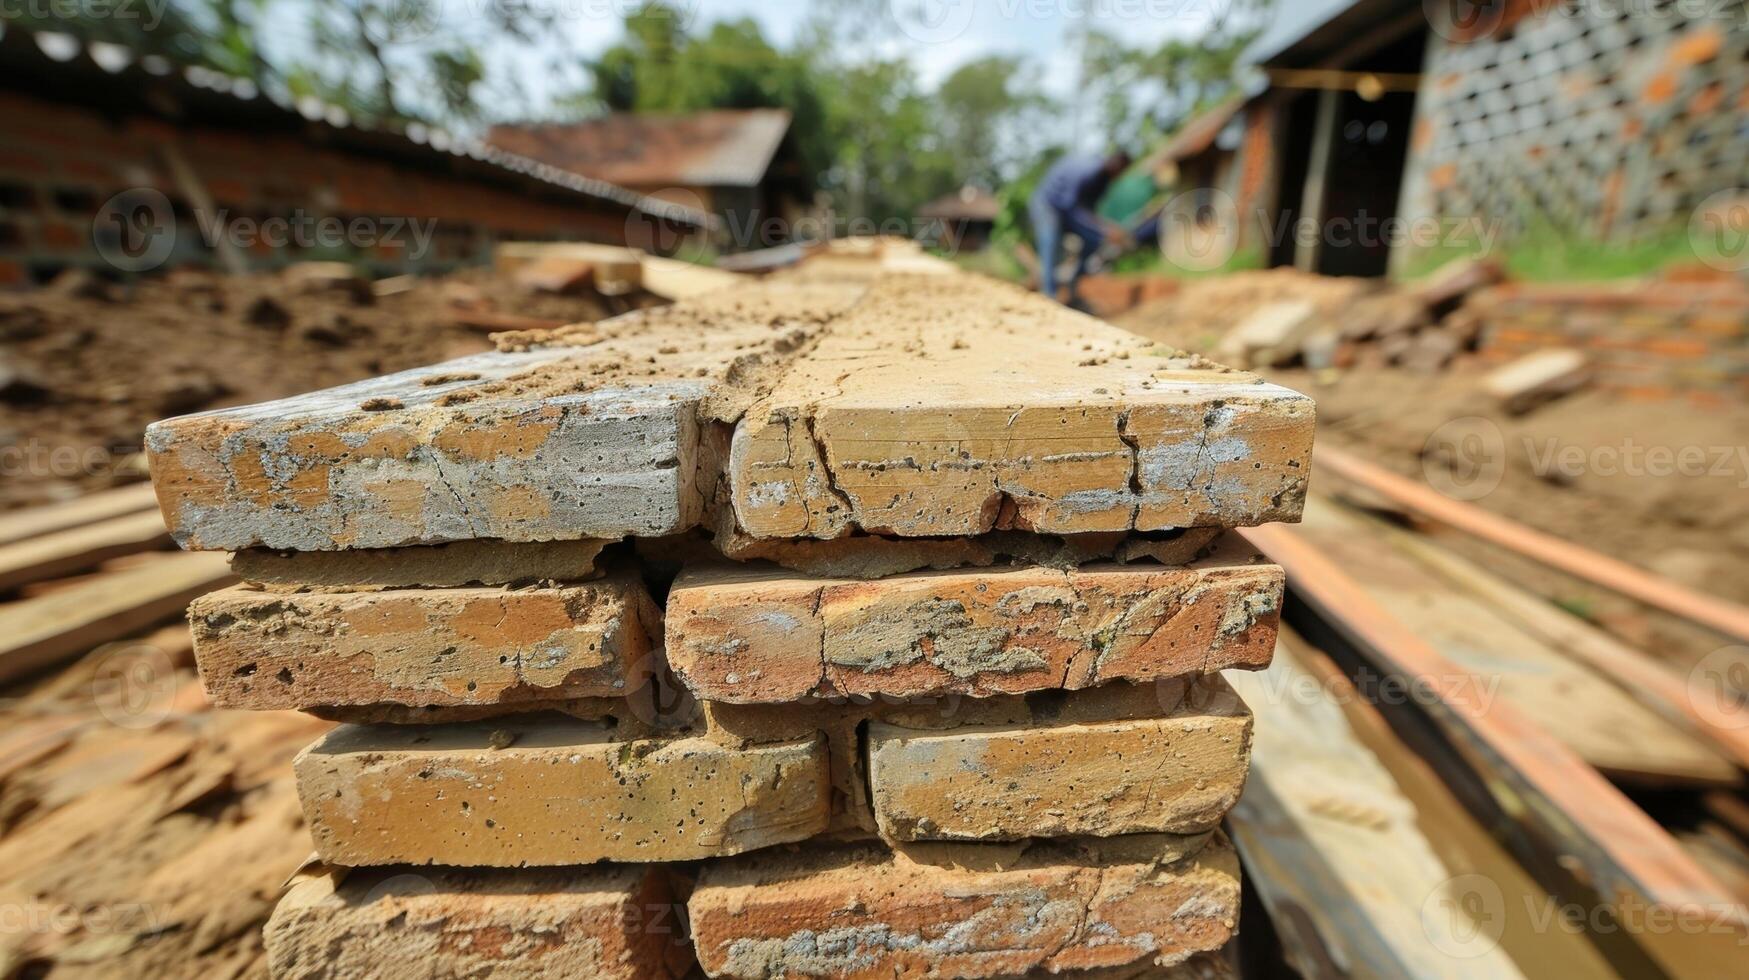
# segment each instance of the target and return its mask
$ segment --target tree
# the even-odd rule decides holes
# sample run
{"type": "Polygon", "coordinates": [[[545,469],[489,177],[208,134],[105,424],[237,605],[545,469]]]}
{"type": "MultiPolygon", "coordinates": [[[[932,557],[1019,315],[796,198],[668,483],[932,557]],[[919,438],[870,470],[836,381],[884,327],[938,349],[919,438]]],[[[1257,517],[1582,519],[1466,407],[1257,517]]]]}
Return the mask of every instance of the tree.
{"type": "Polygon", "coordinates": [[[1175,131],[1192,116],[1235,91],[1238,58],[1263,28],[1275,0],[1232,0],[1227,4],[1215,5],[1216,15],[1207,29],[1196,38],[1171,37],[1154,49],[1132,48],[1113,35],[1089,30],[1081,39],[1083,77],[1093,80],[1087,93],[1095,102],[1103,132],[1127,135],[1124,143],[1142,142],[1175,131]]]}
{"type": "Polygon", "coordinates": [[[936,94],[940,105],[941,127],[947,144],[962,162],[961,179],[994,189],[1013,176],[1021,162],[1037,155],[1037,147],[1030,145],[1026,135],[1038,129],[1027,125],[1030,116],[1049,106],[1049,101],[1037,88],[1026,87],[1020,80],[1024,63],[1019,57],[989,56],[963,64],[942,82],[936,94]]]}

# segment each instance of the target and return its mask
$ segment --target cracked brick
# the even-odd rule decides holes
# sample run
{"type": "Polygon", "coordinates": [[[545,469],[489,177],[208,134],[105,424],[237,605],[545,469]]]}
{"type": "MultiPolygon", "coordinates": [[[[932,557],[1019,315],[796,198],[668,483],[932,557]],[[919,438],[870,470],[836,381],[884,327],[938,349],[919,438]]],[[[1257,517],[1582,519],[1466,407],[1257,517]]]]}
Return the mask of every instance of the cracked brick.
{"type": "Polygon", "coordinates": [[[771,977],[896,978],[995,978],[1069,971],[1176,965],[1221,948],[1236,933],[1240,885],[1238,857],[1224,837],[1138,835],[1116,839],[1038,842],[1010,846],[969,844],[912,846],[893,852],[877,845],[818,845],[719,862],[706,866],[688,903],[698,961],[712,977],[760,980],[771,977]]]}
{"type": "Polygon", "coordinates": [[[1238,667],[1262,668],[1272,655],[1284,580],[1281,571],[1236,540],[1186,567],[1092,565],[1066,570],[1032,567],[909,573],[870,581],[812,578],[779,571],[723,565],[692,566],[683,571],[669,595],[665,630],[668,661],[696,698],[735,703],[781,703],[803,697],[878,696],[905,698],[954,694],[981,696],[1059,688],[1080,689],[1116,680],[1147,681],[1238,667]]]}

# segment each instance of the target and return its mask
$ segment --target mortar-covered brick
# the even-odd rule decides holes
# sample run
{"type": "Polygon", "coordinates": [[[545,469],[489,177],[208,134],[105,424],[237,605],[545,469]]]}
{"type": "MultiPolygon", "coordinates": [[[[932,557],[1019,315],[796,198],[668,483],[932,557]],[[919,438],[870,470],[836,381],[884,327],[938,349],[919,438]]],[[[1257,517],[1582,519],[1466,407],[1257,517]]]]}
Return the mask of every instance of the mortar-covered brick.
{"type": "Polygon", "coordinates": [[[299,754],[293,763],[300,796],[318,855],[326,862],[351,867],[409,863],[475,867],[563,866],[607,861],[652,862],[692,861],[805,839],[827,828],[829,779],[824,739],[817,738],[734,749],[703,738],[619,739],[609,726],[570,719],[541,717],[439,726],[341,726],[299,754]]]}
{"type": "Polygon", "coordinates": [[[728,463],[729,491],[738,525],[753,538],[836,538],[858,531],[893,537],[964,536],[1006,528],[1060,534],[1209,526],[1233,527],[1297,518],[1303,505],[1314,426],[1314,405],[1304,395],[1155,344],[1011,285],[969,275],[891,275],[880,279],[735,427],[728,463]]]}
{"type": "Polygon", "coordinates": [[[693,968],[691,949],[671,884],[660,869],[636,866],[611,866],[576,869],[466,870],[435,868],[326,869],[319,866],[296,876],[269,920],[263,934],[271,975],[279,980],[317,980],[321,978],[493,977],[502,980],[678,980],[693,968]]]}
{"type": "Polygon", "coordinates": [[[1067,570],[1035,567],[914,573],[865,582],[809,578],[779,571],[720,565],[687,568],[670,591],[665,626],[667,655],[675,671],[699,699],[737,703],[781,703],[809,695],[910,698],[954,694],[981,696],[1056,688],[1081,689],[1120,679],[1146,681],[1237,667],[1263,668],[1272,656],[1283,587],[1283,572],[1237,542],[1187,567],[1097,565],[1067,570]]]}
{"type": "MultiPolygon", "coordinates": [[[[1134,698],[1152,690],[1160,699],[1153,712],[1113,711],[1104,718],[1085,710],[1065,710],[1056,723],[951,726],[951,720],[931,718],[926,728],[897,717],[871,723],[866,731],[871,799],[881,834],[891,840],[993,840],[1084,835],[1103,836],[1156,832],[1191,833],[1213,829],[1237,800],[1248,769],[1251,715],[1230,687],[1216,675],[1193,682],[1131,687],[1134,698]]],[[[1103,689],[1064,695],[1065,706],[1086,694],[1108,697],[1103,689]]]]}
{"type": "Polygon", "coordinates": [[[1049,727],[1082,722],[1108,723],[1126,719],[1154,719],[1164,703],[1177,703],[1192,680],[1187,678],[1151,685],[1116,682],[1065,696],[1060,690],[976,698],[953,695],[904,701],[886,698],[810,698],[784,704],[743,705],[724,702],[698,702],[696,716],[685,721],[687,727],[725,745],[740,747],[809,738],[817,734],[827,739],[833,794],[831,832],[858,839],[879,832],[869,794],[865,726],[875,721],[916,732],[997,727],[1049,727]]]}
{"type": "Polygon", "coordinates": [[[263,710],[387,704],[414,706],[473,706],[597,697],[619,698],[642,686],[651,669],[651,650],[660,633],[660,615],[637,575],[623,571],[597,581],[526,589],[466,588],[287,593],[235,587],[201,597],[189,608],[196,655],[209,696],[220,706],[263,710]]]}
{"type": "Polygon", "coordinates": [[[531,336],[502,335],[499,351],[287,399],[166,420],[148,428],[145,443],[162,511],[173,536],[185,548],[235,551],[257,547],[303,551],[384,548],[478,539],[530,542],[671,534],[698,524],[716,478],[713,452],[700,452],[700,427],[708,420],[735,418],[758,388],[860,293],[862,288],[775,289],[757,284],[661,308],[531,336]]]}
{"type": "Polygon", "coordinates": [[[706,389],[701,381],[676,380],[569,393],[510,389],[475,398],[470,394],[567,358],[565,349],[480,355],[275,402],[173,419],[150,426],[145,442],[166,523],[180,545],[197,550],[378,548],[480,538],[532,541],[670,533],[692,525],[699,514],[690,471],[677,462],[690,457],[697,433],[691,405],[706,389]]]}
{"type": "Polygon", "coordinates": [[[1017,845],[915,845],[896,853],[877,845],[814,845],[709,864],[687,904],[698,961],[712,977],[760,980],[777,977],[892,978],[993,978],[1072,970],[1178,964],[1222,947],[1236,931],[1241,886],[1235,850],[1224,838],[1137,835],[1109,840],[1033,842],[1017,845]]]}

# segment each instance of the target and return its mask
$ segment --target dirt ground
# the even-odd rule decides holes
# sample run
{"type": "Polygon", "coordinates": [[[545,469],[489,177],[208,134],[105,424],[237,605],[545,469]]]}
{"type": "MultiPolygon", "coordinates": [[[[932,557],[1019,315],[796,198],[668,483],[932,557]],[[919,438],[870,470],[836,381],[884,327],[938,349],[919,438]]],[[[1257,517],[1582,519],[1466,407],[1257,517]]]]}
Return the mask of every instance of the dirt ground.
{"type": "Polygon", "coordinates": [[[570,322],[599,319],[611,313],[595,295],[534,294],[484,269],[420,281],[412,290],[388,296],[300,286],[270,273],[236,279],[190,271],[126,286],[63,281],[28,293],[0,293],[0,498],[0,510],[48,502],[139,477],[137,454],[145,426],[162,417],[286,396],[492,349],[485,332],[455,324],[452,299],[481,297],[498,312],[570,322]]]}
{"type": "MultiPolygon", "coordinates": [[[[1749,404],[1703,409],[1682,400],[1629,400],[1605,390],[1584,390],[1520,416],[1508,415],[1479,392],[1479,383],[1490,367],[1463,355],[1446,370],[1435,373],[1367,364],[1316,373],[1297,368],[1265,372],[1274,380],[1312,395],[1319,408],[1319,442],[1348,448],[1401,474],[1447,489],[1489,510],[1656,572],[1690,587],[1744,603],[1749,597],[1749,404]]],[[[1180,294],[1116,317],[1117,324],[1174,346],[1206,353],[1247,313],[1268,302],[1304,297],[1339,311],[1353,284],[1275,270],[1188,285],[1180,294]]],[[[1642,611],[1593,587],[1480,545],[1449,542],[1550,598],[1685,666],[1720,646],[1717,637],[1642,611]]]]}

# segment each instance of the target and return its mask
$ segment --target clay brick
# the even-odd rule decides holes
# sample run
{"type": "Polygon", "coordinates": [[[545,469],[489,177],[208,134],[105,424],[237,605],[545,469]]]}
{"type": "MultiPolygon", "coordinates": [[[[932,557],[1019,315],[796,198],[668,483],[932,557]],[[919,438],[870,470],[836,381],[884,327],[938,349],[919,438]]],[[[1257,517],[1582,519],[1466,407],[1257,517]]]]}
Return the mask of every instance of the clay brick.
{"type": "Polygon", "coordinates": [[[669,594],[665,632],[669,663],[697,698],[736,703],[781,703],[802,697],[877,696],[904,698],[957,694],[980,696],[1057,688],[1080,689],[1120,679],[1145,681],[1269,663],[1284,583],[1281,572],[1238,541],[1185,568],[1102,565],[1063,570],[1036,567],[913,573],[866,582],[800,577],[777,571],[718,565],[686,569],[669,594]]]}
{"type": "Polygon", "coordinates": [[[619,739],[608,725],[538,716],[463,726],[341,726],[299,754],[294,764],[300,796],[318,855],[326,862],[347,866],[373,866],[403,863],[498,867],[576,865],[600,861],[657,862],[700,860],[805,839],[825,829],[828,819],[828,768],[823,738],[732,749],[703,738],[619,739]]]}
{"type": "Polygon", "coordinates": [[[1309,398],[1242,373],[1215,368],[1011,286],[973,275],[883,277],[738,423],[730,446],[729,479],[735,517],[742,530],[756,538],[836,538],[855,530],[900,537],[972,535],[1003,527],[1056,534],[1198,526],[1238,526],[1297,517],[1303,501],[1314,419],[1309,398]]]}
{"type": "MultiPolygon", "coordinates": [[[[1248,768],[1252,717],[1232,689],[1216,675],[1185,684],[1124,685],[1065,695],[1059,718],[1018,725],[981,725],[933,731],[892,719],[870,723],[867,733],[870,794],[880,833],[890,840],[993,840],[1082,835],[1105,836],[1153,832],[1194,833],[1213,828],[1238,799],[1248,768]],[[1131,703],[1111,707],[1120,690],[1131,703]]],[[[931,727],[947,729],[954,723],[949,720],[931,727]]]]}
{"type": "Polygon", "coordinates": [[[405,589],[358,592],[272,592],[239,586],[201,597],[189,608],[196,656],[209,696],[220,706],[262,710],[394,704],[413,706],[472,706],[596,697],[619,698],[642,686],[651,669],[651,649],[659,637],[660,615],[638,578],[628,571],[595,582],[515,590],[502,588],[405,589]]]}
{"type": "MultiPolygon", "coordinates": [[[[701,300],[542,335],[548,347],[502,350],[293,398],[162,421],[148,428],[145,444],[165,521],[179,544],[188,549],[236,551],[254,547],[309,551],[392,547],[484,538],[521,542],[669,534],[698,524],[714,472],[701,473],[700,412],[739,413],[734,384],[752,384],[774,369],[861,292],[839,288],[763,292],[756,286],[736,291],[732,300],[701,300]]],[[[538,341],[513,336],[503,340],[511,349],[538,341]]]]}
{"type": "Polygon", "coordinates": [[[677,980],[690,970],[694,959],[667,877],[658,868],[615,866],[581,869],[465,870],[429,868],[329,869],[318,867],[295,877],[266,925],[264,939],[271,975],[278,980],[317,980],[323,978],[489,977],[564,980],[583,977],[605,980],[677,980]]]}
{"type": "Polygon", "coordinates": [[[1042,972],[1172,964],[1221,948],[1236,931],[1240,885],[1238,857],[1227,840],[1140,835],[1108,840],[1032,842],[1022,845],[920,845],[895,853],[875,845],[813,846],[708,864],[687,904],[699,962],[711,976],[753,980],[779,976],[853,978],[1010,977],[1042,972]]]}

